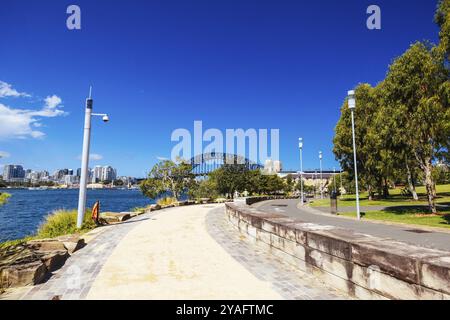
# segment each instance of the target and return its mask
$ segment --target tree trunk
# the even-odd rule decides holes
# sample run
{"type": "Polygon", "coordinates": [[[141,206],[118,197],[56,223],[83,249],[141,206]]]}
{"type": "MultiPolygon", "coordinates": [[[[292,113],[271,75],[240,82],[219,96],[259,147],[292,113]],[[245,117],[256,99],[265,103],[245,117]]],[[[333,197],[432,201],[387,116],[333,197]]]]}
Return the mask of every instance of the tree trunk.
{"type": "Polygon", "coordinates": [[[411,193],[414,200],[417,201],[418,201],[418,196],[416,190],[415,185],[410,168],[408,164],[408,160],[405,156],[405,163],[407,171],[407,173],[408,187],[411,193]]]}
{"type": "Polygon", "coordinates": [[[436,205],[435,200],[435,187],[432,175],[432,166],[431,159],[427,159],[427,160],[423,167],[425,176],[425,182],[427,194],[428,204],[429,204],[430,212],[434,214],[437,213],[436,205]]]}
{"type": "Polygon", "coordinates": [[[368,200],[371,201],[373,200],[373,195],[372,186],[370,185],[368,185],[368,200]]]}
{"type": "Polygon", "coordinates": [[[383,192],[383,198],[385,198],[385,199],[389,197],[389,188],[388,181],[385,177],[384,179],[383,192]]]}

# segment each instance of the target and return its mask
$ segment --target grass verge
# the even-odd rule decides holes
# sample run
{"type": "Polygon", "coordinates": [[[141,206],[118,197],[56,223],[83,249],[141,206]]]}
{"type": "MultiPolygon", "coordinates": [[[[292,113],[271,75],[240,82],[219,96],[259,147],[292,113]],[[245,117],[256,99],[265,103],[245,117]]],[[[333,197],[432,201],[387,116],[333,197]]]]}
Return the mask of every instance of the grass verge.
{"type": "MultiPolygon", "coordinates": [[[[423,209],[415,208],[401,208],[397,209],[386,209],[382,211],[368,211],[362,213],[362,220],[375,220],[387,222],[391,222],[407,224],[434,227],[445,228],[450,229],[450,208],[445,209],[438,215],[428,214],[423,212],[423,209]]],[[[344,213],[339,213],[339,215],[354,218],[356,219],[356,212],[348,212],[344,213]]]]}
{"type": "Polygon", "coordinates": [[[0,249],[19,244],[35,239],[54,238],[59,236],[77,233],[80,234],[87,232],[95,228],[96,226],[94,222],[91,218],[91,213],[88,209],[86,213],[83,224],[81,229],[77,229],[76,225],[77,219],[77,210],[56,210],[45,218],[45,219],[39,227],[37,231],[34,235],[28,236],[21,239],[12,240],[0,243],[0,249]]]}
{"type": "MultiPolygon", "coordinates": [[[[419,198],[419,201],[415,201],[410,197],[402,195],[400,188],[390,190],[390,196],[386,199],[382,199],[368,200],[368,193],[360,193],[360,206],[397,206],[420,205],[428,206],[428,203],[426,197],[425,187],[418,187],[417,190],[419,198]]],[[[450,205],[450,185],[437,185],[437,196],[436,203],[443,205],[450,205]]],[[[357,205],[355,195],[344,195],[342,199],[338,198],[338,206],[345,207],[357,205]]],[[[310,205],[313,207],[326,206],[330,205],[330,199],[319,199],[313,201],[310,205]]]]}

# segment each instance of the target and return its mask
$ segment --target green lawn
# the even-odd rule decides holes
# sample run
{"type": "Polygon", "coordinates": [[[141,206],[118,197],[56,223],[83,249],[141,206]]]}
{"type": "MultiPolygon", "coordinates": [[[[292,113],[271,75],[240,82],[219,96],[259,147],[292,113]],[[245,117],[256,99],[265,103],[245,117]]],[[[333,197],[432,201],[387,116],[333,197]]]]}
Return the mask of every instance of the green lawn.
{"type": "MultiPolygon", "coordinates": [[[[390,197],[386,199],[376,199],[369,202],[367,193],[360,193],[360,206],[389,206],[412,205],[428,205],[426,198],[425,187],[418,187],[417,190],[419,197],[419,201],[415,201],[408,197],[401,195],[401,189],[399,188],[390,190],[390,197]]],[[[445,204],[450,205],[450,185],[439,185],[437,188],[437,197],[436,202],[439,204],[445,204]]],[[[338,200],[338,206],[342,206],[344,207],[356,205],[355,195],[344,195],[342,198],[338,200]]],[[[324,199],[322,200],[315,200],[310,204],[312,207],[323,206],[330,206],[330,199],[324,199]]]]}
{"type": "MultiPolygon", "coordinates": [[[[450,208],[444,210],[443,215],[435,215],[416,213],[412,209],[396,210],[372,211],[368,211],[362,214],[362,219],[373,220],[402,223],[417,225],[436,227],[446,228],[450,228],[450,208]]],[[[349,212],[347,213],[339,213],[339,215],[356,218],[356,212],[349,212]]]]}
{"type": "Polygon", "coordinates": [[[0,196],[0,205],[2,205],[7,202],[8,198],[12,196],[11,195],[7,193],[1,193],[0,196]]]}

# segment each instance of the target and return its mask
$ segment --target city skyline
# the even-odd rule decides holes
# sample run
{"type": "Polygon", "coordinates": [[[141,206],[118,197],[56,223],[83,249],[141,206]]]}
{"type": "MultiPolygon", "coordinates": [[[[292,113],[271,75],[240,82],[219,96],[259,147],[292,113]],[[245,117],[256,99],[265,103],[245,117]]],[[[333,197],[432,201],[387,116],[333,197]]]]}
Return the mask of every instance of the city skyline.
{"type": "Polygon", "coordinates": [[[323,150],[323,166],[328,169],[339,168],[331,149],[334,127],[339,117],[339,110],[348,90],[363,82],[375,84],[382,79],[393,57],[398,56],[417,39],[437,40],[437,28],[432,18],[437,3],[423,0],[410,7],[407,1],[379,1],[383,19],[382,29],[374,31],[366,29],[367,5],[360,1],[309,3],[289,3],[275,7],[265,3],[255,7],[248,3],[229,5],[222,3],[178,3],[174,5],[140,2],[128,7],[107,6],[105,2],[78,1],[83,15],[82,30],[70,31],[65,27],[65,4],[49,1],[43,4],[26,3],[28,10],[23,11],[23,1],[5,1],[0,17],[5,31],[5,41],[9,49],[0,51],[0,60],[9,62],[2,67],[0,87],[0,120],[0,153],[0,166],[9,163],[21,163],[26,167],[38,170],[80,166],[84,104],[90,84],[94,86],[94,110],[108,113],[112,119],[107,125],[93,120],[91,167],[104,160],[128,176],[144,177],[158,159],[169,158],[174,143],[170,141],[170,134],[179,127],[191,129],[194,120],[202,120],[206,126],[224,131],[228,128],[257,128],[280,129],[280,158],[286,170],[299,170],[298,137],[304,137],[304,169],[319,168],[318,152],[323,150]],[[126,23],[113,18],[127,15],[126,23]],[[30,60],[23,53],[36,52],[30,60]],[[59,48],[50,50],[57,41],[59,48]]]}
{"type": "MultiPolygon", "coordinates": [[[[8,182],[53,182],[69,184],[78,184],[81,173],[81,168],[77,168],[76,170],[70,168],[58,169],[53,171],[43,170],[38,171],[27,168],[19,164],[5,164],[0,172],[3,180],[3,181],[8,182]]],[[[119,176],[116,169],[108,165],[102,166],[98,165],[92,168],[89,168],[89,182],[94,183],[106,181],[111,181],[123,179],[125,176],[119,176]]],[[[126,177],[129,178],[136,179],[133,177],[126,177]]]]}

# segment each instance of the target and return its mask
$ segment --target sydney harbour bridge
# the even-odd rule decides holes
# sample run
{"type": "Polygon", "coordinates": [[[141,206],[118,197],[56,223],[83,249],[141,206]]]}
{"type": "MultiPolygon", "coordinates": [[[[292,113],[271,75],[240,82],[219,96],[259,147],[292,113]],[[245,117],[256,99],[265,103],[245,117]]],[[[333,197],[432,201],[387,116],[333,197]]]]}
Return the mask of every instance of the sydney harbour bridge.
{"type": "Polygon", "coordinates": [[[190,162],[192,166],[192,173],[197,176],[203,176],[207,175],[211,172],[221,167],[225,164],[230,165],[244,165],[249,170],[254,170],[259,169],[264,167],[259,164],[255,163],[244,157],[239,155],[216,152],[212,152],[208,153],[201,154],[191,158],[190,162]]]}

